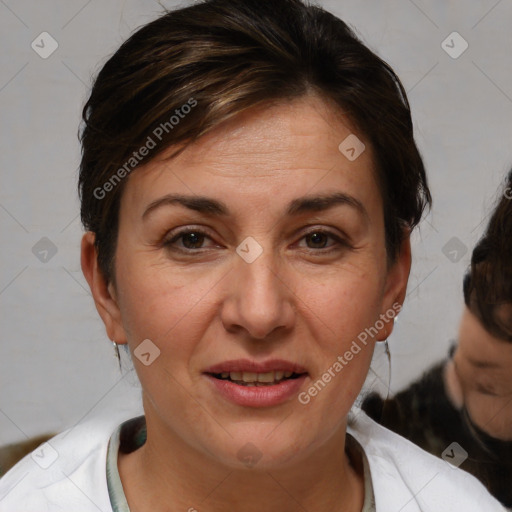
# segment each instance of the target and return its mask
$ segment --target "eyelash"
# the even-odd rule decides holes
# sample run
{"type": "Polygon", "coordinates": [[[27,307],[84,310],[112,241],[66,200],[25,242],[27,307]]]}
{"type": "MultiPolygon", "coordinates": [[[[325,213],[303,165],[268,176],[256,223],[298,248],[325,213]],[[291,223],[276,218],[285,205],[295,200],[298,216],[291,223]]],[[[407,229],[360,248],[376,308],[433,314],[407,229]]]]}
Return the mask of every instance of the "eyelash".
{"type": "MultiPolygon", "coordinates": [[[[206,232],[200,229],[194,229],[188,228],[180,231],[171,236],[171,238],[163,241],[162,245],[170,250],[174,250],[182,253],[189,254],[201,252],[203,248],[191,249],[173,247],[173,244],[188,234],[194,234],[211,239],[206,232]]],[[[334,240],[339,247],[333,246],[326,248],[307,248],[315,252],[320,252],[323,254],[327,254],[340,249],[340,247],[351,248],[351,245],[345,240],[336,235],[330,231],[323,229],[314,229],[303,235],[300,240],[305,238],[314,234],[319,234],[327,236],[334,240]]]]}
{"type": "Polygon", "coordinates": [[[493,397],[500,396],[494,390],[485,386],[478,384],[477,384],[476,388],[478,392],[488,396],[495,396],[493,397]]]}

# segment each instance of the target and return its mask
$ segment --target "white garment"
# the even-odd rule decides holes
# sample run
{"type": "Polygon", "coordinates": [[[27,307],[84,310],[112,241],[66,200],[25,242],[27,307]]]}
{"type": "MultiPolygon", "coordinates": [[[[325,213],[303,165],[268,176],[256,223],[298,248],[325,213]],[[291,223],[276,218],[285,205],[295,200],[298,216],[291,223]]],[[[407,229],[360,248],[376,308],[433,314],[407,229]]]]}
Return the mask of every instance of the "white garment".
{"type": "MultiPolygon", "coordinates": [[[[109,439],[114,429],[111,419],[97,418],[76,426],[58,435],[25,457],[0,480],[0,512],[112,512],[107,486],[106,473],[106,458],[109,439]]],[[[451,466],[446,462],[427,453],[412,443],[374,422],[362,411],[356,408],[348,430],[363,447],[369,462],[377,512],[501,512],[505,510],[472,475],[451,466]]]]}

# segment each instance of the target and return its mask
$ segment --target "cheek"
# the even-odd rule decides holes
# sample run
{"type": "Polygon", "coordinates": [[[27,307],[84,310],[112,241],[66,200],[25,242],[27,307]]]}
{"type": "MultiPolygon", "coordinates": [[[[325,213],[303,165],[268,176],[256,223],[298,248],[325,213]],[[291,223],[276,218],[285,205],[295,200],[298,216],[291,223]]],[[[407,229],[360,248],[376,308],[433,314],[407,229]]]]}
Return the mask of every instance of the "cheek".
{"type": "Polygon", "coordinates": [[[172,411],[179,411],[183,426],[201,420],[201,408],[190,407],[190,395],[184,391],[190,387],[190,363],[204,333],[205,327],[210,321],[208,310],[208,293],[212,291],[212,278],[192,279],[188,276],[161,266],[134,262],[125,266],[118,282],[123,283],[121,313],[132,355],[134,366],[143,389],[145,398],[151,402],[154,409],[159,409],[163,403],[172,411]],[[143,353],[150,354],[145,360],[143,353]]]}
{"type": "Polygon", "coordinates": [[[382,298],[379,292],[380,283],[376,276],[368,273],[348,271],[344,269],[320,283],[312,279],[304,279],[296,293],[299,298],[298,305],[303,305],[304,315],[309,311],[311,317],[314,313],[313,324],[324,330],[323,335],[315,336],[317,343],[329,346],[334,350],[342,350],[348,341],[350,342],[366,329],[374,326],[381,312],[382,298]]]}
{"type": "MultiPolygon", "coordinates": [[[[186,353],[193,349],[193,340],[199,337],[204,325],[208,318],[208,299],[217,279],[213,276],[205,274],[202,279],[199,275],[191,276],[186,271],[172,270],[159,264],[153,264],[135,259],[121,264],[119,274],[120,302],[122,320],[132,352],[144,339],[149,339],[160,349],[163,360],[169,350],[175,356],[181,353],[180,359],[187,358],[186,353]]],[[[178,361],[177,357],[173,357],[169,362],[178,361]]]]}
{"type": "Polygon", "coordinates": [[[379,282],[364,274],[350,274],[350,277],[338,275],[338,280],[333,278],[323,286],[315,286],[312,281],[304,283],[303,294],[307,294],[309,301],[304,300],[301,315],[307,320],[309,331],[315,342],[307,349],[314,353],[313,360],[320,362],[310,386],[300,400],[303,405],[307,401],[316,412],[311,417],[320,418],[320,424],[330,425],[335,418],[343,418],[359,393],[366,378],[371,361],[374,343],[371,337],[375,335],[374,327],[379,319],[381,300],[377,291],[379,282]]]}
{"type": "Polygon", "coordinates": [[[510,437],[510,425],[512,421],[512,407],[503,398],[486,396],[476,392],[467,394],[466,407],[473,422],[481,429],[490,435],[500,438],[510,437]]]}

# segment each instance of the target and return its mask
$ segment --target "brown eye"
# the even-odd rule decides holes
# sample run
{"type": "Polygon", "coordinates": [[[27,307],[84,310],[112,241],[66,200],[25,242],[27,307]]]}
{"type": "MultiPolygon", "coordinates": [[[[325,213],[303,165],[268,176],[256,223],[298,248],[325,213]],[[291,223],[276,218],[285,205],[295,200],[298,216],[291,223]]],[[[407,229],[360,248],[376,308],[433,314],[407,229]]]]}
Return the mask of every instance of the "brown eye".
{"type": "Polygon", "coordinates": [[[183,234],[178,238],[182,238],[183,242],[183,246],[189,249],[200,248],[200,247],[204,241],[205,236],[201,233],[197,232],[191,232],[183,234]]]}
{"type": "Polygon", "coordinates": [[[323,254],[333,251],[351,247],[349,243],[344,239],[329,231],[319,229],[311,231],[303,236],[300,244],[303,248],[316,250],[315,252],[323,254]]]}
{"type": "Polygon", "coordinates": [[[186,230],[182,230],[167,240],[162,243],[167,249],[185,252],[197,252],[193,250],[206,249],[205,244],[206,240],[211,238],[205,233],[196,229],[190,229],[186,230]]]}
{"type": "Polygon", "coordinates": [[[305,237],[306,239],[311,241],[311,243],[310,247],[313,248],[325,248],[327,243],[327,241],[330,235],[326,233],[318,231],[319,232],[314,232],[309,234],[305,237]]]}

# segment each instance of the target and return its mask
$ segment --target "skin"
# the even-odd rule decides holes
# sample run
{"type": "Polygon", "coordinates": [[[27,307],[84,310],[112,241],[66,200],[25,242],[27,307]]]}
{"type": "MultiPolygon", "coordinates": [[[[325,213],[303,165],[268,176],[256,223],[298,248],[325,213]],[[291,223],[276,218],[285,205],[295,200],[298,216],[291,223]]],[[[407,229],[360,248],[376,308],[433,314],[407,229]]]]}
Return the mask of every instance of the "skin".
{"type": "Polygon", "coordinates": [[[250,512],[265,510],[361,511],[363,499],[361,460],[350,460],[345,450],[346,417],[365,380],[376,340],[385,340],[393,329],[390,321],[382,329],[307,406],[295,397],[278,406],[260,408],[242,407],[221,398],[202,373],[207,366],[231,359],[245,358],[262,361],[277,357],[303,365],[309,372],[301,391],[306,391],[350,346],[359,333],[374,323],[396,303],[403,303],[410,267],[410,243],[406,236],[397,260],[387,265],[382,200],[375,176],[370,143],[342,116],[333,117],[333,108],[312,95],[288,103],[251,109],[222,124],[172,160],[155,159],[131,174],[121,201],[118,244],[115,259],[116,286],[105,281],[98,268],[92,233],[85,233],[82,243],[82,267],[110,339],[130,345],[131,353],[147,337],[162,351],[149,367],[132,357],[142,388],[148,435],[145,445],[129,455],[119,455],[118,467],[131,510],[177,510],[222,511],[228,506],[250,512]],[[207,196],[225,202],[230,214],[224,217],[201,214],[178,205],[166,205],[141,218],[149,204],[169,193],[207,196]],[[304,196],[334,193],[348,194],[362,203],[366,214],[346,204],[289,217],[285,212],[291,200],[304,196]],[[366,150],[352,163],[338,150],[339,144],[352,132],[366,144],[366,150]],[[248,265],[235,251],[238,245],[250,235],[264,248],[260,257],[248,265]],[[205,230],[208,236],[191,250],[190,237],[176,240],[171,248],[163,245],[182,226],[205,230]],[[252,469],[237,459],[237,451],[251,441],[263,456],[252,469]],[[346,244],[327,237],[319,239],[305,236],[316,229],[327,229],[346,244]]]}
{"type": "Polygon", "coordinates": [[[445,369],[445,381],[447,393],[455,407],[460,408],[465,405],[472,420],[479,428],[491,436],[504,441],[512,441],[512,376],[510,370],[512,366],[512,343],[495,337],[485,330],[478,318],[465,306],[459,327],[458,346],[451,361],[447,365],[445,369]]]}

